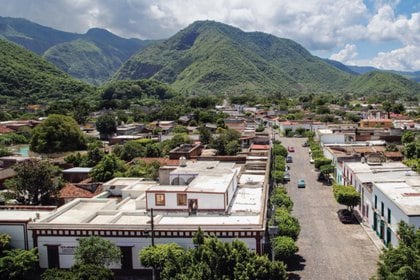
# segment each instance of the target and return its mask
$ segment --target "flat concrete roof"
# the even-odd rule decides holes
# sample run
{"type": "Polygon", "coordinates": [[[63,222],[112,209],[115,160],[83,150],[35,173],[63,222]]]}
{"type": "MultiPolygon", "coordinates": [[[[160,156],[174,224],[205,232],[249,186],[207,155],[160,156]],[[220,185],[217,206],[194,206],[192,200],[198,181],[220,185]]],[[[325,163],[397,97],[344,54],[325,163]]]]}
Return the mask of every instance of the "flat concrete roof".
{"type": "Polygon", "coordinates": [[[41,219],[47,216],[51,211],[30,210],[11,210],[3,209],[1,210],[0,211],[0,220],[1,222],[20,221],[24,222],[29,220],[32,219],[36,219],[37,217],[37,213],[38,213],[41,219]]]}
{"type": "Polygon", "coordinates": [[[72,168],[66,169],[61,172],[65,173],[88,173],[93,169],[90,167],[74,167],[72,168]]]}
{"type": "Polygon", "coordinates": [[[240,187],[242,188],[238,188],[234,198],[233,197],[233,202],[231,211],[232,213],[245,212],[256,213],[256,214],[261,212],[262,198],[263,191],[262,187],[260,188],[244,188],[240,187]]]}
{"type": "Polygon", "coordinates": [[[244,216],[240,215],[234,216],[220,216],[222,215],[214,216],[206,216],[199,215],[195,216],[171,217],[166,216],[162,217],[158,224],[161,225],[194,225],[198,226],[203,225],[257,225],[259,224],[259,215],[254,215],[244,216]]]}
{"type": "Polygon", "coordinates": [[[224,193],[227,189],[234,176],[237,175],[232,172],[228,174],[201,174],[194,179],[188,186],[188,191],[196,191],[215,192],[224,193]]]}
{"type": "Polygon", "coordinates": [[[399,207],[403,212],[409,216],[420,216],[420,180],[418,186],[412,186],[404,182],[395,183],[395,182],[378,183],[374,184],[374,188],[375,187],[385,195],[399,207]]]}

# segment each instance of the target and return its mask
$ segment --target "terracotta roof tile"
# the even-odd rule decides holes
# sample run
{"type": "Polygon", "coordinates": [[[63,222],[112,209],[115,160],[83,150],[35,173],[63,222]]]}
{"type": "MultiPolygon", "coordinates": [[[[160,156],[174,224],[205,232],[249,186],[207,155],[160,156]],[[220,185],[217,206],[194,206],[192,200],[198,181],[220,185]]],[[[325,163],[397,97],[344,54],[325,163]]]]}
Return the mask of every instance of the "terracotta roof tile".
{"type": "Polygon", "coordinates": [[[70,183],[67,183],[60,191],[59,197],[62,198],[91,198],[102,192],[102,186],[98,186],[95,191],[96,192],[91,192],[87,190],[80,187],[78,187],[70,183]]]}

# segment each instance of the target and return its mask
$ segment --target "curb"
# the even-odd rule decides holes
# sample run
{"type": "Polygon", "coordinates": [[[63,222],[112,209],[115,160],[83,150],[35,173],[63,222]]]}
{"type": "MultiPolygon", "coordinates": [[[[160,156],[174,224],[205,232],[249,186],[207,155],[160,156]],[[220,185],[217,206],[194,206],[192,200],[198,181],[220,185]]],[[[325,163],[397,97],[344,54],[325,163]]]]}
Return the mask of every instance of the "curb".
{"type": "Polygon", "coordinates": [[[373,231],[370,230],[370,228],[366,229],[367,226],[365,225],[363,221],[359,215],[359,213],[358,212],[355,216],[359,224],[365,232],[369,238],[372,242],[379,253],[382,253],[383,249],[387,248],[385,246],[376,235],[372,236],[373,235],[373,231]]]}

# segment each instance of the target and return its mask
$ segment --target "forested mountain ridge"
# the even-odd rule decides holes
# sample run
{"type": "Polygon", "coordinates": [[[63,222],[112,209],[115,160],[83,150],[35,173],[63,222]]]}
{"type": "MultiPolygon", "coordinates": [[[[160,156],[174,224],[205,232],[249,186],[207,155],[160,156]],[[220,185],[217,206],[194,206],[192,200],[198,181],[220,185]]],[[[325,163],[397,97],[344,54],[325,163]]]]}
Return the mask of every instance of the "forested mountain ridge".
{"type": "Polygon", "coordinates": [[[0,39],[0,103],[21,106],[27,104],[45,103],[52,100],[74,99],[76,97],[88,97],[94,93],[95,89],[91,86],[83,82],[76,80],[60,70],[55,66],[36,54],[27,50],[22,47],[8,41],[0,39]]]}
{"type": "Polygon", "coordinates": [[[98,85],[104,82],[111,77],[118,68],[133,54],[153,41],[144,41],[137,39],[127,39],[119,37],[104,29],[96,28],[89,29],[86,34],[80,34],[60,31],[34,23],[25,19],[21,19],[0,17],[0,36],[8,40],[23,46],[29,50],[41,55],[64,71],[76,78],[98,85]]]}
{"type": "Polygon", "coordinates": [[[351,75],[332,67],[321,59],[312,55],[304,48],[292,40],[278,38],[272,35],[259,32],[244,32],[237,28],[224,24],[211,21],[198,21],[185,28],[167,40],[149,47],[137,53],[128,60],[115,75],[115,79],[133,79],[154,78],[171,84],[177,89],[184,92],[213,93],[233,93],[246,91],[262,93],[271,92],[280,92],[288,94],[307,92],[335,91],[345,87],[351,82],[351,75]]]}

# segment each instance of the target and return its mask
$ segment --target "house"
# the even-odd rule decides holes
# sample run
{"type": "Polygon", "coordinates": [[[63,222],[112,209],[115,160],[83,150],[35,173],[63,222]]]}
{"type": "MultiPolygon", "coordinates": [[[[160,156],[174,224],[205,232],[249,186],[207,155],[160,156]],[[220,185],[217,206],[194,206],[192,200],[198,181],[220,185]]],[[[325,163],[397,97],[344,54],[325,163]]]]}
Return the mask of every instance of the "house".
{"type": "Polygon", "coordinates": [[[398,200],[409,201],[406,206],[412,205],[420,205],[420,195],[407,195],[411,198],[402,199],[404,192],[399,191],[399,187],[410,193],[419,192],[420,180],[420,176],[410,168],[399,162],[361,162],[348,162],[344,163],[343,174],[345,185],[352,185],[361,195],[361,202],[357,210],[362,218],[376,231],[381,239],[386,243],[393,243],[394,245],[398,243],[395,235],[398,222],[402,220],[410,222],[418,227],[420,221],[418,217],[420,213],[417,208],[416,218],[410,220],[409,216],[413,213],[404,208],[405,206],[398,206],[398,200]],[[399,214],[394,216],[387,225],[385,222],[391,215],[389,211],[385,216],[384,211],[385,207],[383,205],[379,208],[380,203],[385,205],[390,209],[394,209],[390,212],[399,214]],[[397,212],[397,208],[401,208],[397,212]],[[385,234],[388,230],[390,232],[385,234]]]}
{"type": "Polygon", "coordinates": [[[411,180],[407,177],[405,181],[397,182],[375,182],[373,185],[372,196],[374,197],[373,212],[373,221],[372,228],[383,241],[387,244],[391,244],[398,247],[399,239],[397,232],[398,230],[398,222],[403,221],[410,225],[414,226],[416,229],[420,228],[420,183],[419,176],[415,175],[415,179],[411,180]]]}
{"type": "Polygon", "coordinates": [[[77,183],[82,181],[88,178],[89,176],[89,174],[92,169],[93,168],[87,167],[74,167],[72,168],[66,169],[62,171],[63,175],[63,178],[67,181],[71,183],[77,183]]]}
{"type": "Polygon", "coordinates": [[[4,233],[11,236],[11,240],[10,245],[14,248],[29,250],[37,245],[33,243],[32,232],[28,228],[28,223],[41,219],[45,217],[52,211],[57,208],[54,206],[32,206],[24,205],[26,206],[16,205],[9,205],[7,206],[0,206],[0,233],[4,233]]]}
{"type": "Polygon", "coordinates": [[[201,155],[201,152],[202,148],[201,144],[183,144],[173,149],[169,152],[169,158],[172,159],[179,159],[183,156],[186,160],[187,159],[195,158],[201,155]]]}
{"type": "Polygon", "coordinates": [[[193,248],[192,237],[199,227],[204,231],[226,241],[237,239],[243,240],[249,248],[261,255],[265,241],[267,218],[268,186],[270,159],[268,150],[265,155],[254,155],[244,156],[246,163],[208,160],[204,161],[181,160],[178,166],[163,166],[160,171],[159,182],[147,180],[143,178],[115,178],[103,185],[103,192],[92,198],[78,198],[62,206],[48,216],[28,224],[34,245],[38,247],[39,255],[39,264],[41,268],[55,267],[70,268],[74,261],[74,250],[80,237],[95,235],[109,239],[122,249],[122,262],[111,266],[116,269],[145,269],[138,258],[139,251],[151,244],[152,240],[157,244],[174,242],[185,248],[193,248]]]}
{"type": "Polygon", "coordinates": [[[4,189],[5,188],[4,183],[7,179],[10,179],[16,176],[16,172],[11,168],[0,168],[0,189],[4,189]]]}
{"type": "Polygon", "coordinates": [[[391,119],[362,119],[364,120],[360,120],[359,124],[361,128],[379,128],[377,127],[384,128],[391,128],[393,127],[393,123],[391,119]]]}
{"type": "Polygon", "coordinates": [[[66,183],[64,187],[59,191],[59,197],[62,202],[67,203],[68,203],[73,200],[79,198],[92,198],[97,195],[101,193],[102,193],[103,189],[101,185],[96,183],[84,183],[78,184],[66,183]]]}

